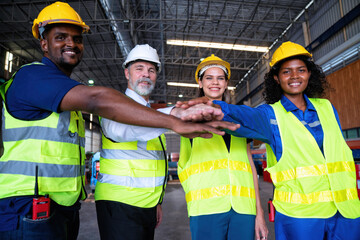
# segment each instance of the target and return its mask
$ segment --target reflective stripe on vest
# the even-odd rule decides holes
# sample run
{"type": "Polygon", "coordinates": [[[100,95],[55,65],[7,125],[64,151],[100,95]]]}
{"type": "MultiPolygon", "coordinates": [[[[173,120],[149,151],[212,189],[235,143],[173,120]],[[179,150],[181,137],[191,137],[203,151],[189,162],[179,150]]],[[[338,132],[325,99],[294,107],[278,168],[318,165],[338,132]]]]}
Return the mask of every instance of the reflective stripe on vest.
{"type": "Polygon", "coordinates": [[[150,177],[140,177],[120,176],[104,174],[100,173],[98,179],[99,182],[106,183],[123,186],[137,188],[151,188],[155,187],[162,186],[164,182],[164,176],[160,177],[154,177],[156,178],[150,177]]]}
{"type": "MultiPolygon", "coordinates": [[[[0,160],[0,198],[27,195],[33,195],[35,183],[35,166],[39,167],[38,176],[39,195],[49,194],[50,198],[59,204],[67,206],[73,205],[79,197],[82,189],[82,183],[85,170],[84,157],[85,134],[84,121],[80,112],[63,112],[59,114],[54,112],[45,118],[40,120],[23,120],[17,119],[10,115],[7,110],[6,102],[4,101],[2,116],[2,130],[4,149],[4,153],[0,160]]],[[[5,92],[13,82],[13,78],[1,86],[1,94],[5,97],[5,92]]],[[[84,191],[82,197],[85,197],[84,191]]]]}
{"type": "Polygon", "coordinates": [[[226,212],[233,208],[236,212],[246,214],[256,214],[256,203],[254,186],[252,172],[247,153],[246,139],[231,136],[231,144],[229,152],[222,137],[218,135],[214,135],[211,139],[194,138],[191,145],[189,138],[181,138],[180,158],[178,165],[178,170],[179,178],[184,189],[186,198],[189,216],[194,216],[226,212]]]}
{"type": "Polygon", "coordinates": [[[82,166],[81,173],[80,172],[80,165],[67,165],[55,164],[39,163],[13,160],[9,160],[5,162],[0,161],[0,174],[19,174],[29,176],[35,176],[35,167],[38,166],[39,168],[38,173],[40,178],[41,177],[66,178],[72,177],[73,178],[81,176],[85,170],[85,166],[82,166]]]}
{"type": "MultiPolygon", "coordinates": [[[[165,181],[165,172],[166,164],[162,148],[158,137],[147,142],[136,141],[132,142],[114,142],[102,135],[102,147],[100,155],[100,171],[95,193],[95,200],[108,200],[120,202],[134,206],[145,208],[154,207],[158,203],[162,196],[163,189],[163,185],[165,181]]],[[[161,141],[165,142],[164,134],[161,141]]]]}
{"type": "Polygon", "coordinates": [[[310,99],[316,109],[324,134],[324,139],[323,143],[324,155],[321,151],[313,136],[297,118],[292,113],[285,110],[280,101],[272,105],[277,121],[283,146],[283,152],[281,158],[278,162],[271,148],[267,145],[268,167],[267,169],[270,173],[275,186],[274,199],[274,203],[276,210],[288,216],[307,218],[311,217],[320,218],[327,218],[333,216],[338,210],[345,218],[355,218],[360,217],[360,202],[357,196],[356,186],[354,161],[351,152],[343,138],[341,131],[338,125],[331,105],[329,101],[322,99],[310,99]]]}

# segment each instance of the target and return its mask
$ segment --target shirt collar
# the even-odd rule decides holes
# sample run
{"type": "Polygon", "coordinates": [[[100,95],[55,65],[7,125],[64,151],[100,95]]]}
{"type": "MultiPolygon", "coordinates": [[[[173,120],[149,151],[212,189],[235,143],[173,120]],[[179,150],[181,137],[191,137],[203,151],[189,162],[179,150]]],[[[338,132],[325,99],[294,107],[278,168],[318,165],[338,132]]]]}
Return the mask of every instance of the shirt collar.
{"type": "Polygon", "coordinates": [[[43,57],[42,59],[42,63],[49,66],[54,67],[58,69],[54,62],[53,62],[48,58],[47,57],[43,57]]]}
{"type": "MultiPolygon", "coordinates": [[[[287,112],[291,111],[295,111],[299,109],[284,95],[282,95],[281,99],[281,103],[287,112]]],[[[313,105],[309,100],[306,94],[304,94],[305,102],[306,100],[307,109],[310,110],[316,111],[313,105]]]]}
{"type": "Polygon", "coordinates": [[[131,98],[138,103],[142,105],[146,106],[148,102],[141,96],[134,91],[128,88],[127,88],[125,92],[126,95],[131,98]]]}

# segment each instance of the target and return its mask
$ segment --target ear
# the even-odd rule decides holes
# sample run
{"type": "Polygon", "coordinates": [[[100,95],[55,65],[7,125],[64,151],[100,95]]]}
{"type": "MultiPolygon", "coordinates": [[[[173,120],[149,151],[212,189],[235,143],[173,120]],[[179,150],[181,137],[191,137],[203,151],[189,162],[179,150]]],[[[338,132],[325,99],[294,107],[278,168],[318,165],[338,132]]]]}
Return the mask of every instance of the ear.
{"type": "Polygon", "coordinates": [[[129,72],[128,68],[125,68],[124,72],[125,74],[126,79],[129,81],[129,72]]]}
{"type": "Polygon", "coordinates": [[[203,88],[202,80],[199,80],[199,88],[203,88]]]}
{"type": "Polygon", "coordinates": [[[42,38],[40,41],[40,45],[43,52],[46,53],[48,52],[48,41],[47,40],[42,38]]]}
{"type": "Polygon", "coordinates": [[[275,81],[279,84],[280,84],[279,80],[277,75],[274,75],[273,77],[275,81]]]}

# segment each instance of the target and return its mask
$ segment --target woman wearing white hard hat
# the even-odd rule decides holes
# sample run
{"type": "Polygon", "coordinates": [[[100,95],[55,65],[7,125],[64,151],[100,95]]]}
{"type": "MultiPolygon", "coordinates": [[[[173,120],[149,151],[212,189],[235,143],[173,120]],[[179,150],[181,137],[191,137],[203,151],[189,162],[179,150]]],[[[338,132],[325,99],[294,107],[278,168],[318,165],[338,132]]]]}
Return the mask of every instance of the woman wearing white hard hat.
{"type": "Polygon", "coordinates": [[[267,170],[270,174],[275,187],[273,203],[276,209],[275,220],[275,234],[277,240],[298,240],[308,239],[312,240],[333,239],[360,240],[360,203],[357,193],[354,161],[352,154],[343,137],[337,112],[329,101],[322,98],[329,86],[322,70],[311,59],[312,55],[301,45],[290,42],[285,42],[274,52],[270,65],[271,69],[265,76],[265,86],[264,97],[267,104],[252,108],[246,106],[232,105],[218,101],[213,102],[220,105],[225,116],[224,120],[240,123],[242,127],[232,134],[237,136],[258,138],[267,144],[267,170]]]}
{"type": "MultiPolygon", "coordinates": [[[[265,223],[263,209],[261,208],[258,188],[257,175],[246,138],[239,138],[227,134],[223,136],[215,135],[210,139],[203,140],[199,138],[192,139],[181,138],[181,147],[178,168],[179,178],[184,189],[190,223],[192,240],[205,239],[223,240],[228,239],[246,239],[253,240],[255,231],[258,239],[267,236],[268,232],[265,223]]],[[[195,79],[199,84],[200,96],[205,96],[211,100],[225,100],[229,80],[231,75],[230,64],[211,54],[198,65],[195,75],[195,79]]]]}

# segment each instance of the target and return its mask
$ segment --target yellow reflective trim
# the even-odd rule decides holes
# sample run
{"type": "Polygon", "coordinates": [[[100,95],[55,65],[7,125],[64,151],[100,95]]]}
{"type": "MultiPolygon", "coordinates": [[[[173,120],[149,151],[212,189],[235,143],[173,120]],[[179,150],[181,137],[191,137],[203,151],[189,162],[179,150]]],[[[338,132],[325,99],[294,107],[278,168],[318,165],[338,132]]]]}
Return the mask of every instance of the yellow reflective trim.
{"type": "Polygon", "coordinates": [[[344,171],[351,172],[355,172],[355,165],[353,161],[343,161],[341,162],[337,162],[327,163],[328,169],[328,173],[331,174],[339,172],[346,172],[344,171]]]}
{"type": "Polygon", "coordinates": [[[358,195],[356,187],[351,189],[345,189],[333,192],[335,199],[336,202],[345,202],[343,201],[358,199],[358,195]]]}
{"type": "Polygon", "coordinates": [[[251,167],[252,166],[248,163],[239,161],[231,161],[229,162],[230,168],[230,170],[234,170],[241,171],[250,172],[250,173],[252,172],[251,167]]]}
{"type": "Polygon", "coordinates": [[[218,160],[214,160],[196,164],[191,165],[190,167],[185,169],[179,174],[179,178],[181,182],[183,182],[189,178],[192,175],[213,170],[222,169],[226,169],[228,166],[228,160],[226,159],[222,159],[218,160]]]}
{"type": "Polygon", "coordinates": [[[309,177],[316,176],[326,175],[328,170],[329,175],[330,174],[347,171],[350,172],[355,170],[354,164],[351,164],[351,162],[342,161],[340,162],[327,163],[327,171],[326,170],[325,164],[316,165],[310,166],[300,167],[293,169],[291,169],[271,174],[272,181],[275,183],[291,180],[299,178],[309,177]]]}
{"type": "Polygon", "coordinates": [[[346,189],[333,192],[333,196],[331,191],[329,190],[325,191],[315,192],[308,194],[296,193],[279,191],[275,189],[274,196],[275,199],[279,201],[290,203],[299,204],[312,204],[320,202],[329,202],[334,201],[334,196],[336,202],[341,202],[349,200],[357,199],[358,198],[356,189],[352,188],[354,189],[346,189]]]}
{"type": "Polygon", "coordinates": [[[179,174],[179,178],[181,182],[185,181],[192,175],[219,169],[225,169],[229,167],[230,170],[235,170],[242,171],[251,172],[251,167],[249,163],[247,163],[239,161],[228,161],[228,159],[219,159],[221,160],[216,160],[208,161],[201,163],[191,165],[190,167],[185,169],[179,174]]]}
{"type": "Polygon", "coordinates": [[[328,202],[333,201],[333,198],[330,190],[326,191],[316,192],[308,194],[295,193],[289,192],[278,191],[275,189],[274,195],[274,199],[278,200],[279,201],[290,203],[301,204],[312,204],[318,202],[328,202]]]}
{"type": "Polygon", "coordinates": [[[246,197],[255,199],[255,190],[251,188],[246,187],[236,186],[224,185],[226,186],[220,186],[216,187],[208,188],[192,191],[191,191],[185,195],[187,203],[188,202],[196,200],[209,199],[209,198],[227,196],[225,195],[230,195],[238,197],[246,197]],[[230,193],[231,190],[231,195],[230,193]]]}

